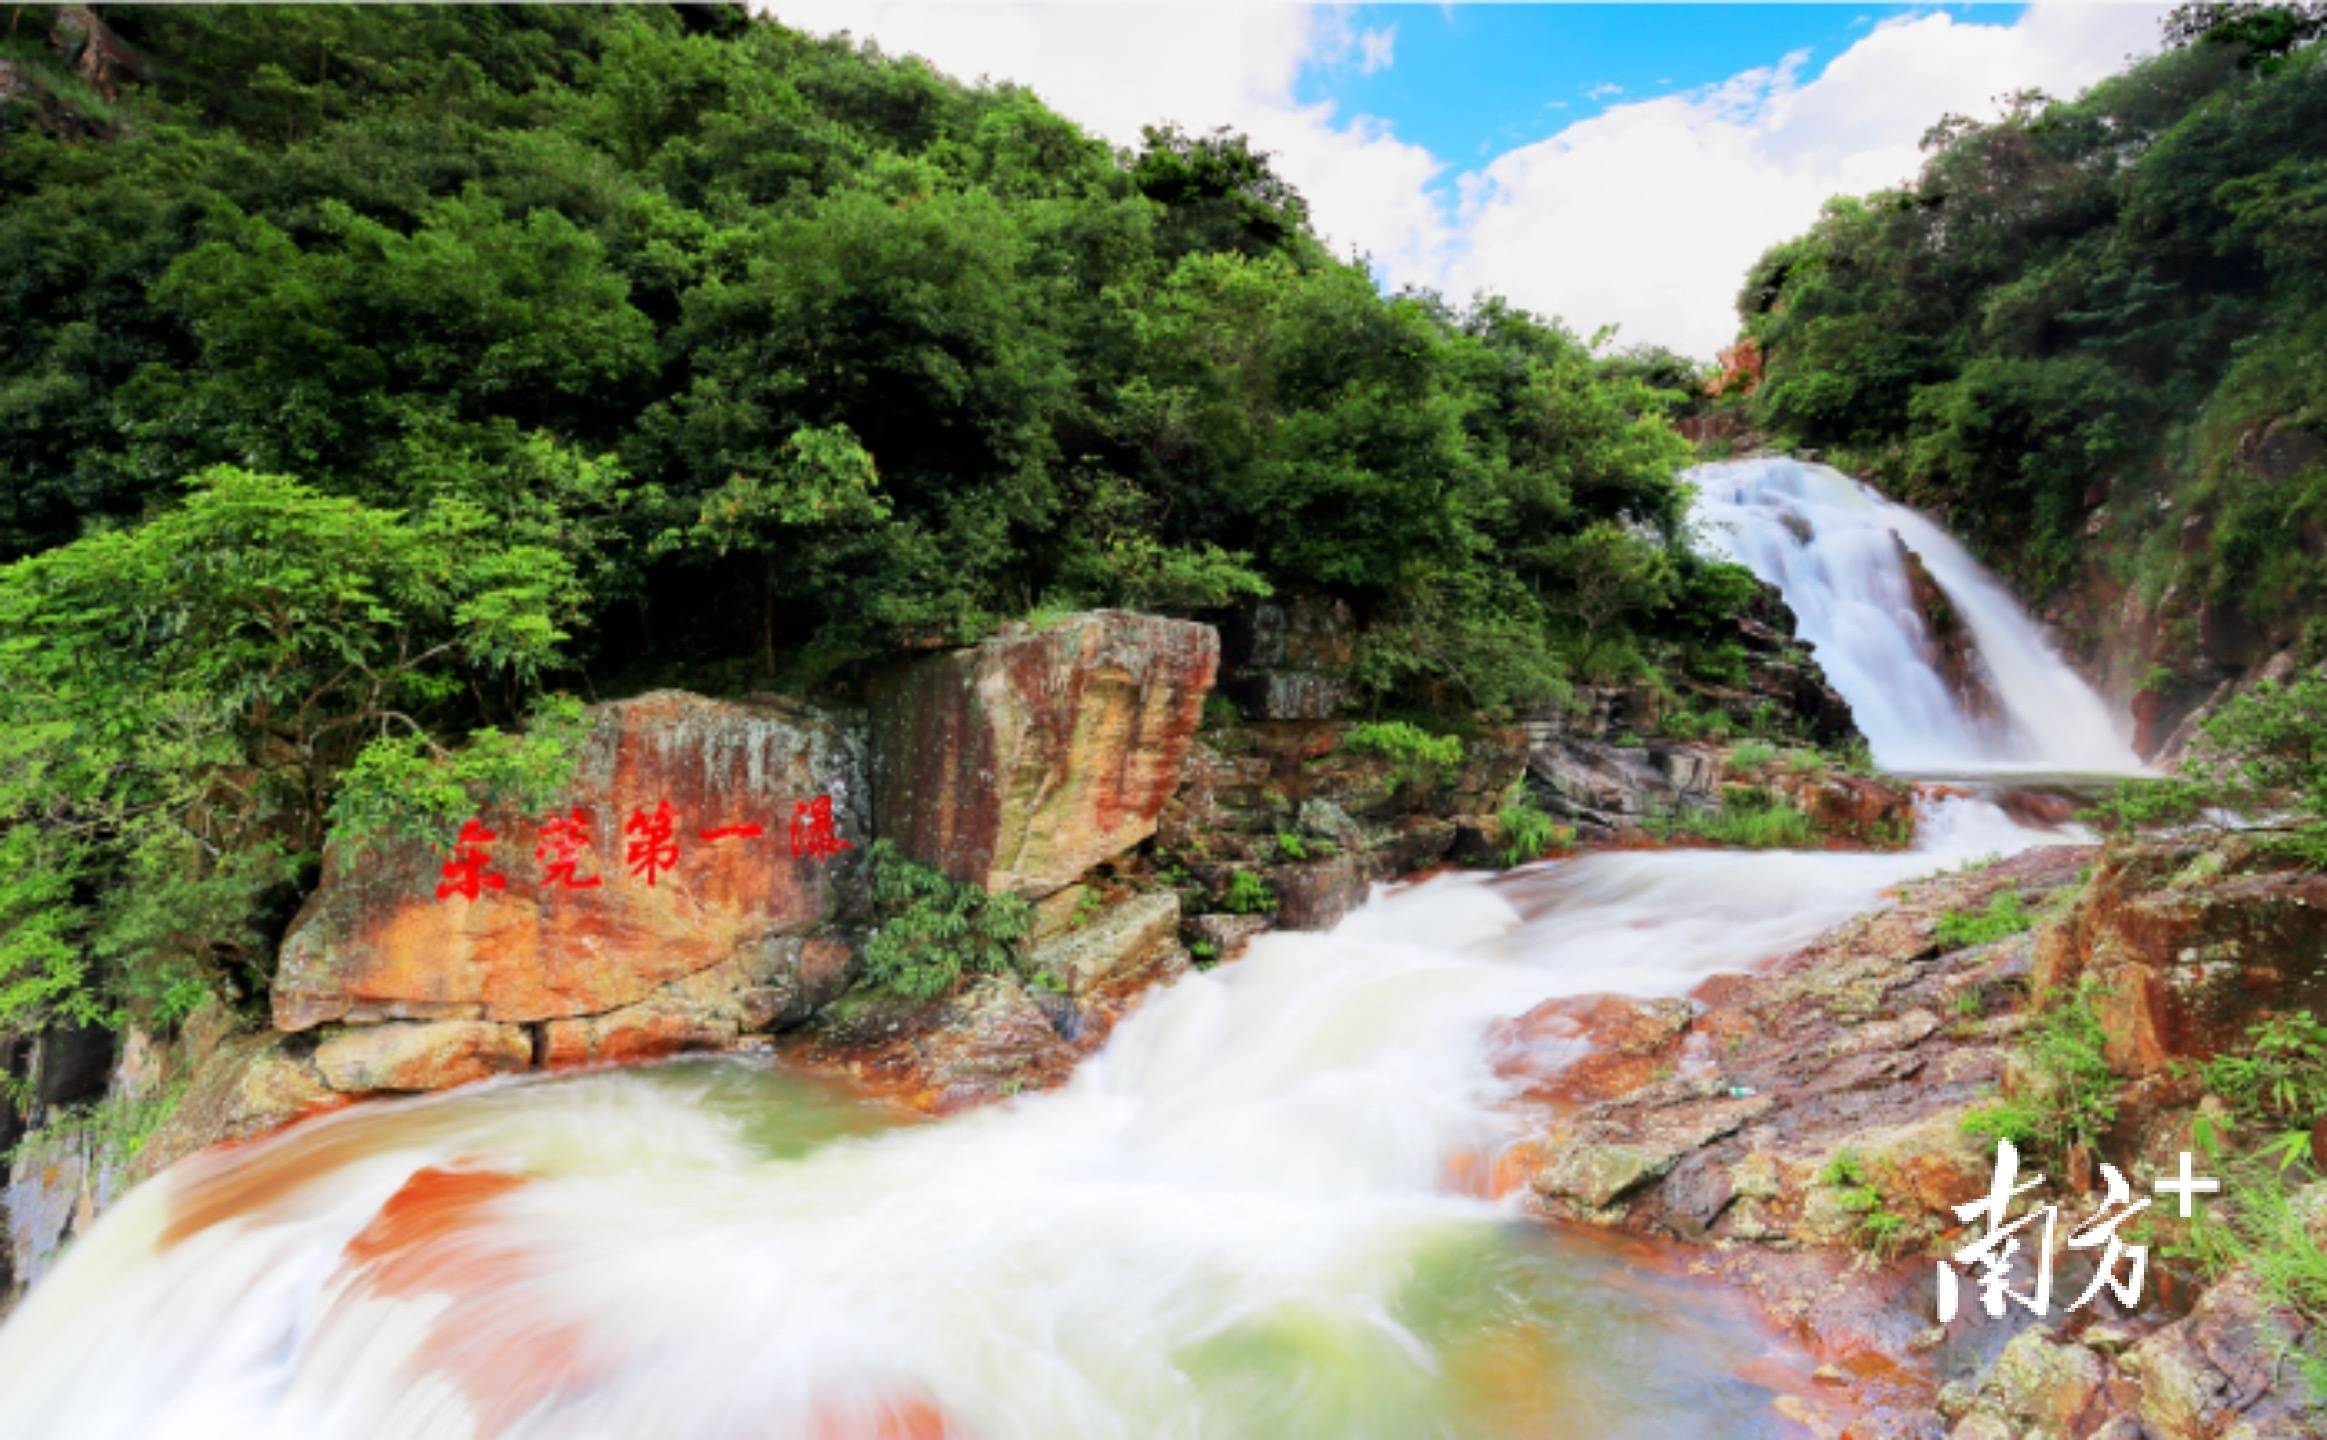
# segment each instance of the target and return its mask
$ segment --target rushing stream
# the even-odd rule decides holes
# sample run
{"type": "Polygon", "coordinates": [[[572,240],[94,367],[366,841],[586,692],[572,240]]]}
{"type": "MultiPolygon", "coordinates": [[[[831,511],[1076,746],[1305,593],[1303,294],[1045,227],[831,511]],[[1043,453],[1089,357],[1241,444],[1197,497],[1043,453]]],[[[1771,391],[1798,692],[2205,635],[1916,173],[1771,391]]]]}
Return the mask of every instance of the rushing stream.
{"type": "MultiPolygon", "coordinates": [[[[1755,1379],[1792,1358],[1730,1301],[1580,1240],[1548,1234],[1450,1178],[1519,1131],[1483,1037],[1493,1022],[1563,993],[1673,994],[1780,952],[1874,902],[1882,887],[1958,857],[2036,843],[1984,801],[1939,803],[1914,854],[1606,853],[1497,880],[1451,875],[1378,898],[1331,933],[1265,935],[1240,960],[1154,993],[1063,1089],[924,1124],[743,1060],[500,1084],[338,1113],[252,1145],[193,1158],[128,1197],[74,1247],[0,1332],[0,1429],[27,1436],[362,1437],[1104,1437],[1741,1436],[1792,1433],[1755,1379]]],[[[2130,765],[2103,709],[1959,551],[1926,561],[1976,625],[2015,722],[1987,731],[1923,714],[1897,624],[1803,622],[1887,762],[2101,769],[2130,765]]],[[[1871,534],[1913,520],[1808,467],[1752,462],[1705,472],[1706,510],[1794,601],[1889,609],[1871,534]],[[1809,512],[1808,557],[1778,550],[1783,505],[1809,512]]]]}

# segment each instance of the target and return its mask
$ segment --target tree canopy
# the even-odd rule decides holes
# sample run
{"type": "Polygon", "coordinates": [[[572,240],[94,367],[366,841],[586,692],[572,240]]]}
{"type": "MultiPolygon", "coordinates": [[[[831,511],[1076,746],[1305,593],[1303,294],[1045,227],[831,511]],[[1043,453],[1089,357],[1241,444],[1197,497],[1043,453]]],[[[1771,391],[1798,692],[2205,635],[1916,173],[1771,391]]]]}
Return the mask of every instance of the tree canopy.
{"type": "Polygon", "coordinates": [[[2257,632],[2287,635],[2327,604],[2327,572],[2313,546],[2286,543],[2327,523],[2327,466],[2298,464],[2295,475],[2257,475],[2244,453],[2266,425],[2327,436],[2327,285],[2317,260],[2327,252],[2327,6],[2187,5],[2166,21],[2167,49],[2069,102],[2022,94],[1993,124],[1948,117],[1929,132],[1921,176],[1898,190],[1832,201],[1810,232],[1769,250],[1749,275],[1738,301],[1746,332],[1766,355],[1766,380],[1752,402],[1756,419],[1789,442],[1828,449],[1906,498],[1936,509],[1998,564],[2038,592],[2092,577],[2209,597],[2257,632]]]}
{"type": "MultiPolygon", "coordinates": [[[[1555,701],[1572,679],[1714,664],[1736,578],[1687,549],[1666,366],[1601,357],[1558,325],[1499,303],[1389,294],[1318,241],[1301,198],[1242,137],[1158,128],[1120,152],[1009,85],[966,85],[849,39],[814,40],[733,7],[105,7],[99,12],[139,64],[111,75],[76,64],[58,12],[21,10],[0,51],[0,557],[0,689],[12,750],[0,834],[20,879],[0,900],[0,1027],[176,985],[250,982],[329,825],[392,819],[391,790],[434,797],[458,741],[506,734],[555,691],[615,693],[652,683],[843,690],[884,656],[974,638],[1037,607],[1114,603],[1199,615],[1269,592],[1317,591],[1351,603],[1369,695],[1454,708],[1555,701]],[[204,889],[174,928],[124,899],[129,874],[204,889]]],[[[539,778],[548,759],[486,745],[462,784],[539,778]]]]}

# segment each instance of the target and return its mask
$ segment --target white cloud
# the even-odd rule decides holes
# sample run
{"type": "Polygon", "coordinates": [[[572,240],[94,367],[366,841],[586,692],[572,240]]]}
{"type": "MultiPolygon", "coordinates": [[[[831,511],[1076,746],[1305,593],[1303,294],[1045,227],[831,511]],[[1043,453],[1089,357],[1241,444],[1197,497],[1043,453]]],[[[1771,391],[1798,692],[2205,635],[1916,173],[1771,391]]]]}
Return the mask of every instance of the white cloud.
{"type": "Polygon", "coordinates": [[[1624,86],[1611,82],[1604,82],[1586,88],[1583,93],[1587,99],[1596,100],[1610,99],[1624,94],[1624,86]]]}
{"type": "Polygon", "coordinates": [[[1171,120],[1196,133],[1226,125],[1247,133],[1307,199],[1319,231],[1341,252],[1362,246],[1386,274],[1405,277],[1436,275],[1453,243],[1450,218],[1429,190],[1444,165],[1424,148],[1399,140],[1381,121],[1298,100],[1295,85],[1305,66],[1344,67],[1370,74],[1394,62],[1394,29],[1362,30],[1340,8],[1269,4],[997,4],[903,0],[763,0],[763,7],[786,23],[821,34],[843,29],[875,39],[890,53],[918,53],[955,76],[1024,82],[1059,110],[1118,145],[1137,145],[1142,125],[1171,120]]]}
{"type": "Polygon", "coordinates": [[[1492,289],[1586,330],[1617,322],[1623,342],[1656,342],[1706,356],[1734,334],[1733,297],[1746,270],[1767,246],[1805,228],[1827,196],[1894,185],[1916,172],[1921,134],[1945,112],[1993,114],[1993,97],[2029,86],[2070,95],[2156,43],[2155,9],[2038,4],[2009,26],[1970,24],[1936,12],[1881,22],[1811,79],[1800,53],[1694,93],[1619,105],[1496,159],[1460,181],[1459,251],[1448,258],[1438,278],[1455,292],[1492,289]]]}
{"type": "Polygon", "coordinates": [[[1732,298],[1746,269],[1768,245],[1806,227],[1827,195],[1894,184],[1915,172],[1920,135],[1944,112],[1991,113],[1993,97],[2031,85],[2069,95],[2156,42],[2157,9],[2039,2],[2010,24],[1972,24],[1938,12],[1881,21],[1812,78],[1803,56],[1787,56],[1698,91],[1616,104],[1454,179],[1455,206],[1443,202],[1446,165],[1378,120],[1296,98],[1305,67],[1372,73],[1394,63],[1394,30],[1362,30],[1345,8],[1275,5],[939,3],[935,0],[774,0],[767,6],[783,21],[820,33],[847,28],[893,52],[917,52],[956,76],[1017,80],[1111,142],[1136,145],[1141,124],[1171,120],[1198,132],[1225,124],[1247,132],[1309,200],[1318,228],[1337,249],[1363,248],[1388,281],[1496,291],[1586,330],[1617,322],[1625,342],[1652,341],[1707,355],[1733,333],[1732,298]]]}

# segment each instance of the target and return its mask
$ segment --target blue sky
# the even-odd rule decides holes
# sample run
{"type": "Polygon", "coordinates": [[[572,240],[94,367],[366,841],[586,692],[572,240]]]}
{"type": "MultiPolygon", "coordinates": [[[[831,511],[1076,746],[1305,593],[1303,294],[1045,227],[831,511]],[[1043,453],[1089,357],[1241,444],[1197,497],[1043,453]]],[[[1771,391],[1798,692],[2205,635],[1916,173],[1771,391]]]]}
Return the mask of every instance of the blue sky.
{"type": "Polygon", "coordinates": [[[756,0],[786,21],[822,33],[844,28],[963,78],[1013,79],[1118,146],[1135,146],[1147,122],[1244,131],[1309,201],[1314,223],[1339,252],[1363,254],[1385,285],[1427,285],[1458,301],[1490,291],[1589,333],[1615,324],[1622,343],[1655,342],[1707,357],[1736,333],[1731,303],[1745,271],[1768,246],[1803,230],[1829,197],[1900,184],[1917,169],[1920,137],[1943,113],[1992,114],[1993,97],[2029,86],[2069,96],[2156,44],[2161,6],[2040,0],[2026,5],[1340,5],[1039,0],[756,0]]]}
{"type": "Polygon", "coordinates": [[[1942,8],[1952,16],[1983,24],[2010,25],[2025,5],[1896,6],[1835,4],[1776,5],[1667,4],[1496,5],[1362,5],[1349,12],[1355,29],[1392,35],[1392,62],[1368,72],[1345,56],[1305,65],[1296,88],[1296,98],[1390,120],[1398,135],[1461,167],[1540,139],[1611,106],[1705,87],[1803,50],[1813,71],[1858,41],[1882,18],[1942,8]]]}

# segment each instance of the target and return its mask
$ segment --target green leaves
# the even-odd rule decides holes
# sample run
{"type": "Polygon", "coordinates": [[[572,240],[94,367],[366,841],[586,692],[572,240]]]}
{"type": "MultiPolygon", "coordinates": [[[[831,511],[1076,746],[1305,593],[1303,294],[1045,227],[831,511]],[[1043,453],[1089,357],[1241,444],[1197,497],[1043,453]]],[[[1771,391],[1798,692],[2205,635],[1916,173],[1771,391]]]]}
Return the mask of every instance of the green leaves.
{"type": "Polygon", "coordinates": [[[1020,968],[1021,943],[1034,923],[1032,905],[1018,896],[990,894],[975,884],[954,881],[939,871],[909,860],[886,839],[875,842],[868,852],[876,923],[865,949],[867,982],[914,1000],[929,1001],[954,991],[967,976],[1012,972],[1020,968]]]}
{"type": "MultiPolygon", "coordinates": [[[[502,679],[523,689],[560,662],[574,579],[563,558],[542,546],[504,543],[476,505],[443,500],[416,519],[318,493],[290,477],[216,467],[190,479],[184,501],[134,528],[100,533],[0,570],[0,756],[0,849],[25,867],[1,899],[1,1027],[29,1027],[121,1001],[180,1010],[206,981],[255,991],[266,972],[269,919],[314,859],[338,770],[370,739],[387,747],[363,773],[376,787],[348,803],[351,816],[426,811],[443,787],[422,782],[418,756],[441,749],[434,729],[448,713],[457,736],[464,697],[477,683],[502,679]],[[380,800],[382,775],[412,791],[380,800]]],[[[549,770],[549,735],[503,745],[492,731],[450,771],[462,783],[513,785],[549,770]]]]}

